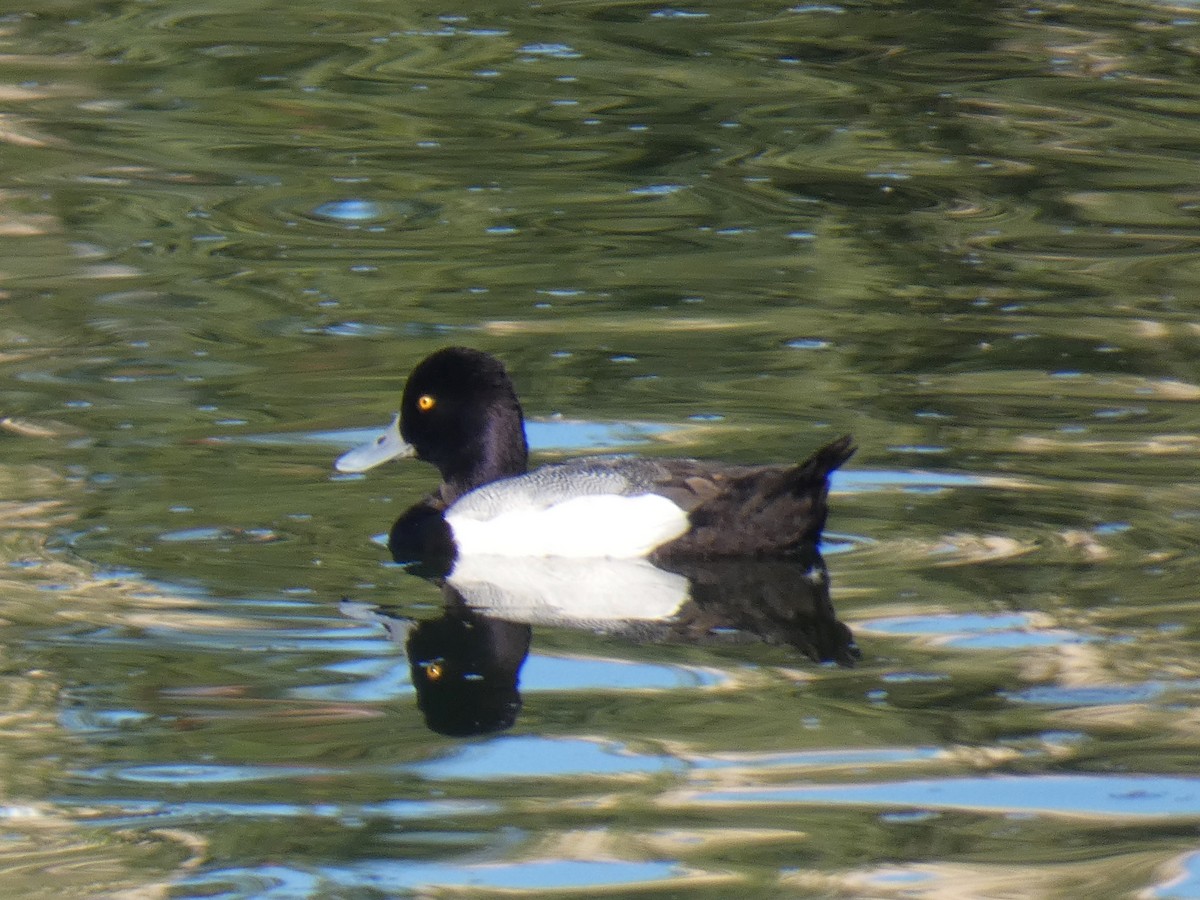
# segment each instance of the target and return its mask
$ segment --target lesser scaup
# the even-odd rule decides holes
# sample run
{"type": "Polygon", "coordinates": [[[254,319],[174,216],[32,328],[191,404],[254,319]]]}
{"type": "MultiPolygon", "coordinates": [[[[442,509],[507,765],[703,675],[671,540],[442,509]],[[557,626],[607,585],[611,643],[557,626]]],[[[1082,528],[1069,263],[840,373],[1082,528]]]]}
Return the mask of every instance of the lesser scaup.
{"type": "Polygon", "coordinates": [[[415,367],[404,388],[400,410],[384,435],[341,456],[334,465],[341,472],[360,472],[393,458],[413,456],[436,465],[444,481],[438,490],[403,514],[390,531],[389,547],[397,561],[450,561],[465,554],[630,558],[750,556],[779,558],[817,546],[827,513],[828,476],[855,452],[848,435],[823,446],[800,465],[738,466],[687,459],[579,458],[527,471],[528,452],[521,406],[504,365],[491,354],[454,346],[433,353],[415,367]]]}

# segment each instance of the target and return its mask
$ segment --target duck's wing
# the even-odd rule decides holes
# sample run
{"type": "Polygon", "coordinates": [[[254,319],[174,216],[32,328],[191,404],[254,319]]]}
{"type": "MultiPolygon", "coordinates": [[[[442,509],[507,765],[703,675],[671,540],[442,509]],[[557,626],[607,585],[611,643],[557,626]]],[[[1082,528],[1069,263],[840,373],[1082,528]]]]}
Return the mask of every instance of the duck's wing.
{"type": "Polygon", "coordinates": [[[585,470],[591,478],[603,473],[617,473],[624,479],[626,492],[633,494],[652,492],[670,499],[686,512],[701,508],[721,498],[747,494],[760,497],[778,494],[797,495],[823,494],[827,491],[829,475],[851,457],[856,449],[848,435],[822,447],[799,465],[729,465],[716,462],[684,458],[651,459],[616,457],[584,458],[550,467],[566,471],[585,470]]]}
{"type": "Polygon", "coordinates": [[[485,484],[456,500],[447,511],[457,516],[486,520],[515,509],[538,511],[578,497],[610,495],[629,498],[651,493],[668,498],[686,513],[733,494],[806,494],[825,491],[829,474],[856,452],[850,436],[845,436],[819,449],[798,466],[735,466],[686,458],[582,457],[543,466],[531,472],[485,484]]]}
{"type": "Polygon", "coordinates": [[[491,482],[474,489],[456,500],[447,511],[448,515],[488,521],[501,514],[518,510],[536,512],[580,497],[605,496],[631,497],[645,492],[644,479],[638,478],[633,470],[640,467],[637,460],[597,458],[583,458],[547,465],[525,474],[491,482]]]}
{"type": "Polygon", "coordinates": [[[694,461],[664,461],[673,471],[675,478],[663,492],[687,510],[690,526],[687,532],[657,551],[663,556],[769,556],[788,555],[816,547],[826,520],[829,475],[856,451],[850,436],[845,436],[817,450],[805,462],[792,466],[717,467],[694,461]]]}

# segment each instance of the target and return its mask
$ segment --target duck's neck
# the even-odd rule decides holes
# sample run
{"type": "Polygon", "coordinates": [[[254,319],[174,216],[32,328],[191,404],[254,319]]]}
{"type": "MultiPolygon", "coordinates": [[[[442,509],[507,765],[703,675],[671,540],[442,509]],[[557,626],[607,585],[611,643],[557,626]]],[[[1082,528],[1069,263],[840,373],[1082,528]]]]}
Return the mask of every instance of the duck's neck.
{"type": "Polygon", "coordinates": [[[527,471],[528,449],[524,431],[521,408],[513,399],[514,408],[499,410],[490,415],[476,436],[472,447],[459,457],[459,464],[442,468],[444,485],[443,492],[449,502],[476,488],[494,481],[523,474],[527,471]]]}

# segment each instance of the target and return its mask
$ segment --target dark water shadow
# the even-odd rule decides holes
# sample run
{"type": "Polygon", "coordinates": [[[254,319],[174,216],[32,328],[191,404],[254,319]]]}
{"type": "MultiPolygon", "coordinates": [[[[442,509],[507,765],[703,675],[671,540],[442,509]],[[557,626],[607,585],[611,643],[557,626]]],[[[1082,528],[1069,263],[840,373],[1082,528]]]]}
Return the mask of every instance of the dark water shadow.
{"type": "MultiPolygon", "coordinates": [[[[521,711],[520,672],[532,644],[534,626],[570,627],[646,643],[727,644],[732,639],[752,639],[788,647],[812,662],[852,666],[861,655],[849,628],[837,618],[830,596],[830,575],[819,552],[800,557],[765,560],[739,558],[654,565],[644,560],[589,560],[485,557],[459,563],[447,574],[419,573],[442,587],[444,602],[441,616],[417,621],[376,606],[366,615],[384,625],[391,639],[405,648],[419,707],[430,730],[455,737],[485,734],[511,728],[521,711]]],[[[365,613],[355,605],[352,616],[363,619],[365,613]]]]}

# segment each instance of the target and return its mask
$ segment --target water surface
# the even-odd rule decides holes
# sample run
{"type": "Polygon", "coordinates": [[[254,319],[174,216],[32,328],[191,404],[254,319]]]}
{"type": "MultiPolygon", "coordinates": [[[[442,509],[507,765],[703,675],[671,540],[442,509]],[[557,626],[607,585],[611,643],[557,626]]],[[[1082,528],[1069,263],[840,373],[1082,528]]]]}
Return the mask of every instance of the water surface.
{"type": "Polygon", "coordinates": [[[605,3],[486,5],[64,3],[5,9],[0,26],[0,182],[1,580],[3,882],[12,896],[335,897],[591,893],[617,896],[1200,897],[1195,535],[1200,519],[1197,352],[1200,19],[1193,4],[605,3]],[[502,355],[515,375],[540,459],[597,451],[786,462],[847,431],[861,450],[836,480],[826,555],[837,618],[852,630],[862,656],[854,666],[816,663],[794,645],[723,626],[707,637],[545,621],[529,626],[519,714],[508,729],[461,739],[429,731],[419,709],[403,637],[444,612],[440,589],[390,564],[373,538],[436,477],[416,463],[356,479],[333,475],[331,458],[395,410],[402,374],[429,350],[463,342],[502,355]]]}

